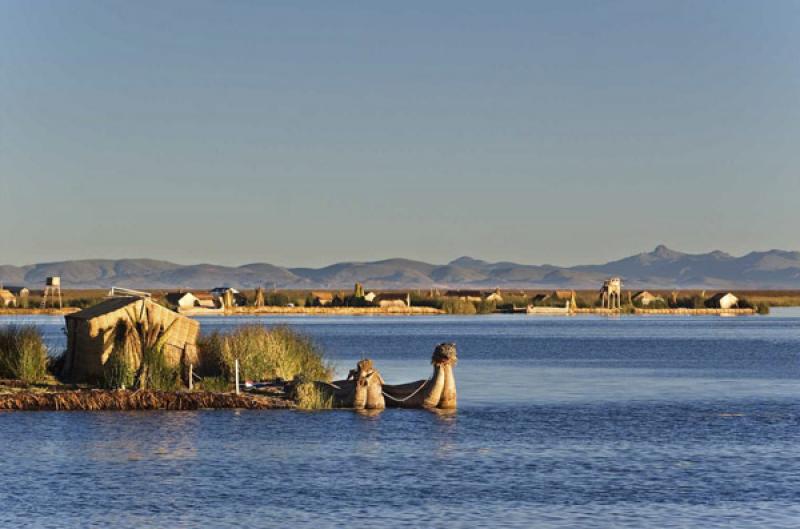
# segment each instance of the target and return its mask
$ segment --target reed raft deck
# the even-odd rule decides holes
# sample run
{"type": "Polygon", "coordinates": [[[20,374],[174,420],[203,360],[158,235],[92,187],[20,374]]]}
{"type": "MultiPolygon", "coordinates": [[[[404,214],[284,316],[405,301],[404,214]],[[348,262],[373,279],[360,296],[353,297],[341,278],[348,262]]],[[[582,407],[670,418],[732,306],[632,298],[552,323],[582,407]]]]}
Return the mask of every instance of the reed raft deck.
{"type": "Polygon", "coordinates": [[[115,411],[160,410],[243,409],[257,410],[278,409],[290,409],[296,407],[293,402],[282,397],[248,394],[222,393],[203,391],[183,391],[115,390],[87,389],[47,391],[23,389],[0,394],[0,410],[19,411],[115,411]]]}
{"type": "Polygon", "coordinates": [[[0,315],[66,315],[78,312],[82,309],[75,307],[66,307],[64,308],[0,308],[0,315]]]}

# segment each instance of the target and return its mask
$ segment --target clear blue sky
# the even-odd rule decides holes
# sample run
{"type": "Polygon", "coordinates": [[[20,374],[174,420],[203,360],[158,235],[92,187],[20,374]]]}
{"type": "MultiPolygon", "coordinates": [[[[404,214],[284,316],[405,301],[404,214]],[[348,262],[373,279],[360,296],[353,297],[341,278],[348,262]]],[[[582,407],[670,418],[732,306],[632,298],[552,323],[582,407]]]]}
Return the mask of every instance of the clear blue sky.
{"type": "Polygon", "coordinates": [[[800,248],[800,1],[627,1],[477,2],[57,1],[3,0],[0,11],[0,264],[94,257],[153,257],[177,261],[234,264],[262,261],[295,266],[402,256],[444,262],[463,254],[491,260],[565,264],[601,262],[662,244],[688,251],[800,248]]]}

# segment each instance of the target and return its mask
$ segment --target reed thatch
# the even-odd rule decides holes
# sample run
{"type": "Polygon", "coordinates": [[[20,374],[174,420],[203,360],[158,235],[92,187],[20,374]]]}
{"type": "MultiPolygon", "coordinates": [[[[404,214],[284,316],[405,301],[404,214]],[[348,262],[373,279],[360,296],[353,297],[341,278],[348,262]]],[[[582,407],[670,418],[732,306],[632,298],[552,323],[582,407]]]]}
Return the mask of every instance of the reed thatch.
{"type": "Polygon", "coordinates": [[[177,366],[183,361],[198,364],[197,349],[196,345],[200,326],[198,322],[170,310],[154,302],[148,298],[134,297],[111,298],[84,310],[65,316],[67,335],[67,349],[65,353],[61,375],[65,380],[94,382],[101,379],[104,374],[104,367],[114,349],[120,324],[131,325],[146,319],[152,331],[170,329],[164,340],[163,352],[166,365],[177,366]]]}

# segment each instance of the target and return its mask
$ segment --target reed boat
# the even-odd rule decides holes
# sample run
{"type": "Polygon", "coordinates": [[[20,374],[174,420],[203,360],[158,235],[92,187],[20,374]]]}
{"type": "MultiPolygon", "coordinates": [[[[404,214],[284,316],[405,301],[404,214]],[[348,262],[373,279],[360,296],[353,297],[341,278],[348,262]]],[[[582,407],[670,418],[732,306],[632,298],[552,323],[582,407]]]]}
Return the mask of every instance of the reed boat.
{"type": "Polygon", "coordinates": [[[387,407],[431,409],[455,409],[457,405],[457,394],[453,369],[457,362],[456,345],[451,343],[443,343],[436,346],[431,359],[433,370],[430,378],[397,385],[386,384],[383,378],[370,359],[365,359],[358,362],[356,368],[350,371],[346,379],[330,383],[322,382],[315,383],[320,390],[333,399],[334,407],[358,409],[383,409],[387,407]]]}

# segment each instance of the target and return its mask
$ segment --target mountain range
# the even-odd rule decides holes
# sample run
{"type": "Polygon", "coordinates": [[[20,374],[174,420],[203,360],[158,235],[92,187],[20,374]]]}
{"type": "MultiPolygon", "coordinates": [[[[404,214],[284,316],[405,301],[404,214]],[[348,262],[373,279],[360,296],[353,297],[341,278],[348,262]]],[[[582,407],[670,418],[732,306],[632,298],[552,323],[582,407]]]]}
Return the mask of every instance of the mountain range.
{"type": "Polygon", "coordinates": [[[63,288],[104,288],[112,286],[135,288],[190,288],[205,289],[220,286],[296,289],[322,288],[337,289],[351,288],[356,280],[373,289],[442,288],[595,288],[608,276],[621,276],[627,288],[685,288],[800,289],[800,252],[777,250],[754,252],[738,257],[719,251],[701,254],[682,253],[660,245],[652,251],[601,264],[564,267],[549,265],[528,265],[509,262],[489,262],[468,257],[461,257],[443,265],[399,258],[370,262],[342,262],[319,268],[289,268],[263,263],[256,263],[235,267],[207,264],[183,265],[152,259],[94,259],[44,263],[22,266],[0,265],[0,282],[7,285],[41,288],[47,276],[61,276],[63,288]]]}

